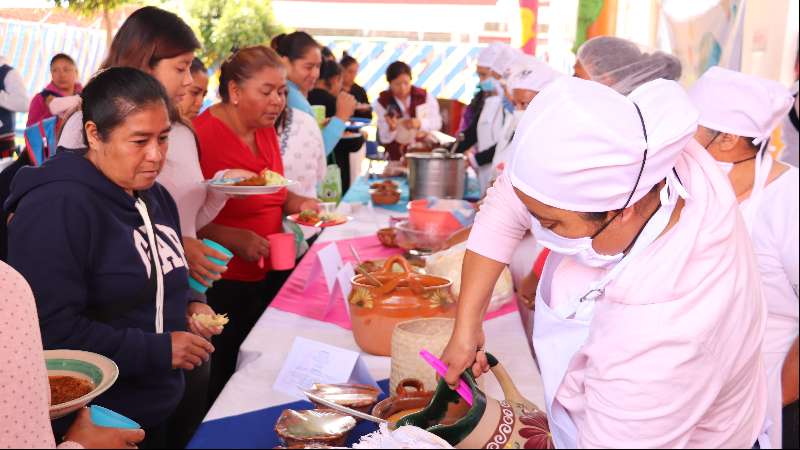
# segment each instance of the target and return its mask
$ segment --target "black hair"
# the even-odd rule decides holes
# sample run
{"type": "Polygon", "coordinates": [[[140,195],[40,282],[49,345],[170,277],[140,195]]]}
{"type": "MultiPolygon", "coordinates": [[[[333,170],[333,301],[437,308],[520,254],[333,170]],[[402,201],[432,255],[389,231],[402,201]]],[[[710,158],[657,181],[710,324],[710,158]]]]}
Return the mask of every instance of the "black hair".
{"type": "Polygon", "coordinates": [[[347,52],[345,51],[342,56],[340,63],[341,66],[346,69],[347,68],[354,64],[358,64],[358,61],[354,58],[347,52]]]}
{"type": "Polygon", "coordinates": [[[336,61],[324,60],[321,65],[320,70],[320,74],[319,79],[328,82],[333,78],[342,74],[342,67],[336,61]]]}
{"type": "Polygon", "coordinates": [[[329,47],[323,46],[319,49],[321,50],[321,55],[323,60],[326,60],[335,62],[336,60],[335,56],[329,47]]]}
{"type": "Polygon", "coordinates": [[[138,69],[127,67],[113,67],[99,72],[90,80],[81,94],[84,132],[84,138],[86,142],[85,125],[90,121],[96,124],[101,140],[106,141],[115,128],[121,125],[128,116],[152,104],[163,104],[166,112],[170,111],[170,101],[162,84],[152,76],[138,69]]]}
{"type": "Polygon", "coordinates": [[[404,74],[409,75],[407,76],[412,77],[411,68],[405,62],[399,61],[395,61],[389,65],[386,71],[386,80],[390,83],[400,76],[404,74]]]}
{"type": "Polygon", "coordinates": [[[219,93],[224,103],[229,102],[229,86],[230,82],[241,83],[251,78],[259,71],[265,68],[271,68],[285,71],[285,66],[279,56],[272,48],[262,45],[257,45],[238,49],[223,63],[220,69],[219,84],[219,93]]]}
{"type": "MultiPolygon", "coordinates": [[[[618,214],[624,210],[621,209],[605,212],[586,212],[580,213],[583,219],[595,222],[603,223],[607,220],[608,214],[610,212],[618,214]]],[[[657,192],[661,183],[654,185],[651,189],[645,196],[652,195],[657,192]]],[[[636,204],[633,205],[636,207],[636,204]]]]}
{"type": "Polygon", "coordinates": [[[61,60],[66,61],[74,66],[76,66],[76,64],[72,57],[64,53],[58,53],[51,58],[50,62],[50,66],[52,69],[52,67],[57,61],[61,60]]]}
{"type": "Polygon", "coordinates": [[[195,57],[192,62],[190,68],[190,73],[194,74],[199,72],[206,73],[208,71],[206,67],[202,61],[199,58],[195,57]]]}
{"type": "Polygon", "coordinates": [[[147,6],[137,10],[127,18],[116,34],[113,39],[106,59],[101,66],[101,69],[120,66],[135,67],[141,69],[152,69],[162,60],[176,57],[184,53],[193,52],[202,47],[190,26],[175,14],[152,6],[147,6]]]}
{"type": "Polygon", "coordinates": [[[271,46],[279,55],[288,58],[291,62],[303,58],[310,49],[315,48],[319,49],[321,47],[312,36],[305,32],[297,31],[290,34],[282,34],[275,37],[271,42],[271,46]]]}

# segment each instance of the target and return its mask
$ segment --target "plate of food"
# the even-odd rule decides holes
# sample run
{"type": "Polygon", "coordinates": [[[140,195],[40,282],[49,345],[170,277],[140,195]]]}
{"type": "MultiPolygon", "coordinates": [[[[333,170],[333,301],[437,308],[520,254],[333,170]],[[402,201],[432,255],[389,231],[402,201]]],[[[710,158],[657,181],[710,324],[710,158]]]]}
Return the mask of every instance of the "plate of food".
{"type": "Polygon", "coordinates": [[[113,361],[101,355],[89,352],[70,350],[50,350],[44,352],[51,393],[51,404],[49,410],[51,420],[58,419],[82,408],[109,389],[116,381],[119,375],[119,369],[113,361]]]}
{"type": "Polygon", "coordinates": [[[220,192],[231,195],[264,195],[276,193],[296,183],[271,170],[265,169],[259,175],[249,178],[225,178],[208,181],[211,188],[220,192]]]}
{"type": "Polygon", "coordinates": [[[288,219],[300,225],[319,228],[325,228],[344,224],[353,219],[352,218],[336,213],[326,213],[310,210],[306,210],[299,213],[288,216],[288,219]]]}

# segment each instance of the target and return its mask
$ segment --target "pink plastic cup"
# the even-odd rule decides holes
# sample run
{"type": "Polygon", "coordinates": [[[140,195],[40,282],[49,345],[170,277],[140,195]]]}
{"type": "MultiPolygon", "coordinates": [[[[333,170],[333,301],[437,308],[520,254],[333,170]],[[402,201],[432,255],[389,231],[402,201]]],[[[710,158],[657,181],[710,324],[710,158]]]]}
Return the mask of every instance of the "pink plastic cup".
{"type": "Polygon", "coordinates": [[[272,269],[280,271],[294,269],[296,260],[296,248],[295,235],[292,233],[280,233],[271,235],[267,237],[270,245],[270,258],[272,269]]]}

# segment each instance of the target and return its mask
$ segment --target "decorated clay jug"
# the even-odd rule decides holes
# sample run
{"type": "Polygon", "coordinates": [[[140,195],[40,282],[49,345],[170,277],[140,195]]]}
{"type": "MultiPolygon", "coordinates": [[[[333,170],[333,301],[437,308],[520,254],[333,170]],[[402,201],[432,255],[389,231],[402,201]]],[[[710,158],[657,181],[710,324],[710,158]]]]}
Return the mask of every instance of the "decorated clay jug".
{"type": "Polygon", "coordinates": [[[554,447],[545,412],[541,411],[536,405],[522,397],[507,372],[492,355],[487,354],[491,370],[500,383],[505,396],[504,400],[489,398],[479,389],[470,369],[466,371],[463,377],[473,393],[473,403],[471,407],[454,391],[449,388],[444,380],[440,380],[431,402],[420,412],[406,416],[398,422],[398,426],[413,425],[424,429],[440,437],[457,448],[482,448],[493,449],[506,448],[529,449],[550,449],[554,447]]]}

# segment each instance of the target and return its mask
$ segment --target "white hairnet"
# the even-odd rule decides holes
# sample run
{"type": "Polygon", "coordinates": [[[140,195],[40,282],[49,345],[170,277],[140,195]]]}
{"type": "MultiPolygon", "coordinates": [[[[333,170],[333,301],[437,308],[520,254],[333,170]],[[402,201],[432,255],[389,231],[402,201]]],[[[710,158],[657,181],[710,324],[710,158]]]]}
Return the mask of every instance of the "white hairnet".
{"type": "Polygon", "coordinates": [[[495,60],[499,54],[503,44],[494,43],[482,49],[478,55],[477,62],[477,66],[482,67],[490,68],[495,60]]]}
{"type": "Polygon", "coordinates": [[[509,89],[520,89],[538,92],[542,90],[551,82],[561,76],[566,76],[557,71],[547,64],[531,56],[525,56],[524,64],[516,65],[512,70],[512,74],[509,80],[509,89]]]}
{"type": "Polygon", "coordinates": [[[666,179],[670,182],[672,171],[678,158],[695,133],[698,115],[683,88],[673,81],[657,80],[644,84],[626,97],[603,85],[573,77],[560,77],[537,95],[522,117],[512,144],[513,159],[508,171],[512,185],[529,196],[551,206],[575,212],[605,212],[623,208],[630,197],[630,206],[646,195],[653,186],[666,179]]]}
{"type": "Polygon", "coordinates": [[[605,84],[623,95],[627,95],[639,86],[647,82],[657,79],[678,80],[681,75],[682,69],[680,61],[676,57],[659,51],[643,52],[637,44],[621,38],[606,36],[601,36],[586,41],[578,50],[577,59],[589,75],[593,81],[605,84]]]}
{"type": "Polygon", "coordinates": [[[501,75],[502,79],[508,79],[510,73],[509,73],[514,63],[524,54],[521,50],[513,48],[507,45],[503,45],[500,50],[497,57],[490,66],[491,70],[501,75]]]}
{"type": "Polygon", "coordinates": [[[789,90],[778,82],[715,66],[711,68],[701,76],[689,91],[689,95],[700,113],[699,124],[713,130],[751,138],[758,138],[757,144],[770,137],[772,132],[791,109],[794,99],[789,90]]]}

